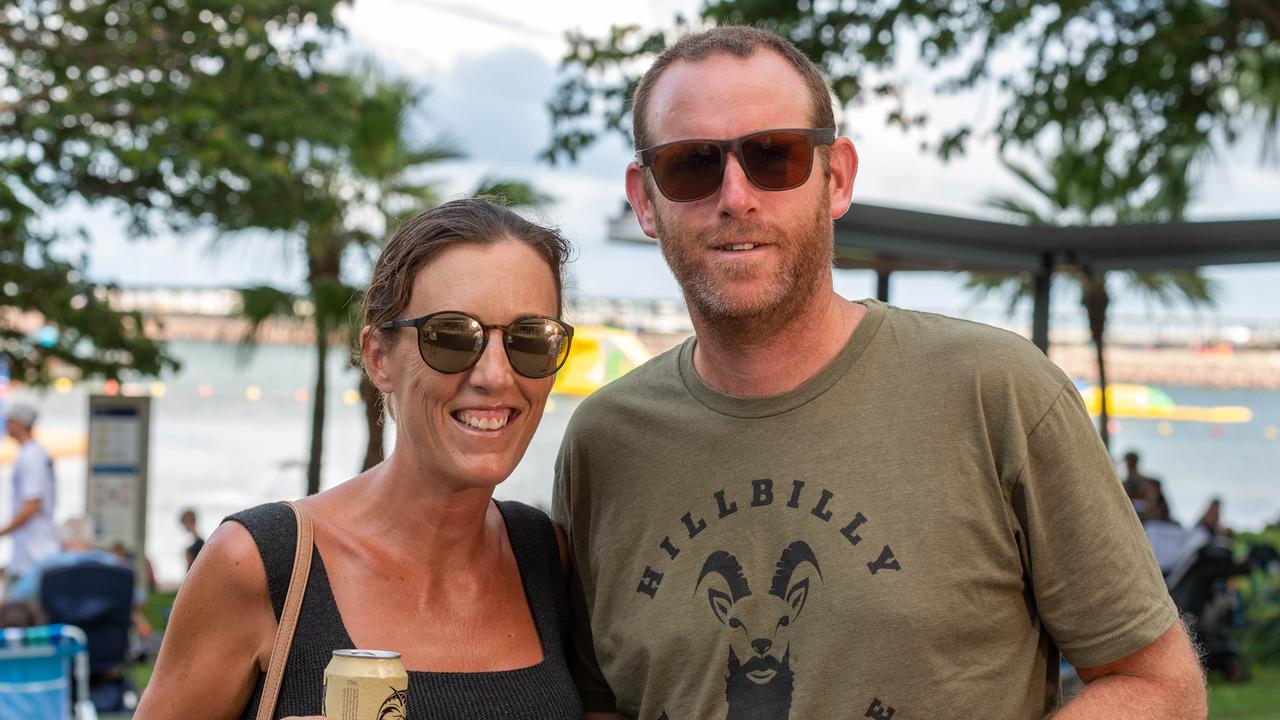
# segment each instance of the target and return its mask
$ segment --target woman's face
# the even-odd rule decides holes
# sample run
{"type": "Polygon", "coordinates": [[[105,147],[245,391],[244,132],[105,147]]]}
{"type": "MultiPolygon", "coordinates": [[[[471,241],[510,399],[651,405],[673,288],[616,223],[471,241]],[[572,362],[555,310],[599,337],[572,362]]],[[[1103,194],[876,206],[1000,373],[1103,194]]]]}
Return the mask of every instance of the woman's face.
{"type": "MultiPolygon", "coordinates": [[[[432,481],[452,490],[494,486],[505,479],[521,459],[541,418],[555,376],[531,380],[514,372],[506,356],[500,330],[490,330],[484,353],[471,369],[455,374],[443,374],[427,366],[419,355],[414,328],[396,329],[393,342],[384,344],[385,362],[375,381],[394,397],[397,426],[396,453],[412,453],[416,464],[426,470],[432,481]]],[[[458,244],[443,251],[416,275],[409,305],[398,318],[413,318],[445,310],[463,311],[486,324],[506,324],[531,315],[557,317],[557,299],[552,273],[546,261],[529,245],[512,239],[490,244],[458,244]]]]}

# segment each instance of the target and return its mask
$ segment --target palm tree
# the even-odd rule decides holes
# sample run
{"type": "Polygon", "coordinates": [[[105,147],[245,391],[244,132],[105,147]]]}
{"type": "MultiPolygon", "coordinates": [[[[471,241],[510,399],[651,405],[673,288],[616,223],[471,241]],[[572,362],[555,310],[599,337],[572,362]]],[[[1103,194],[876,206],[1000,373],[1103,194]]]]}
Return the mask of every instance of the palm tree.
{"type": "MultiPolygon", "coordinates": [[[[436,182],[423,179],[422,171],[433,164],[462,157],[461,153],[443,142],[419,146],[410,141],[412,112],[425,96],[407,83],[397,82],[376,84],[377,72],[368,66],[361,71],[374,91],[358,128],[352,164],[364,182],[366,207],[375,210],[381,221],[380,231],[371,236],[372,241],[359,243],[372,265],[382,246],[381,239],[389,234],[401,219],[439,204],[441,198],[436,182]]],[[[382,395],[362,372],[358,383],[368,431],[362,469],[368,469],[384,458],[382,395]]],[[[540,207],[552,200],[525,182],[485,177],[470,194],[493,198],[513,207],[540,207]]],[[[358,343],[360,319],[353,316],[349,325],[348,347],[353,348],[353,362],[358,343]]],[[[348,305],[354,311],[360,307],[360,301],[348,305]]]]}
{"type": "MultiPolygon", "coordinates": [[[[1141,196],[1142,188],[1119,188],[1105,158],[1111,142],[1105,139],[1089,147],[1067,142],[1045,165],[1046,177],[1040,177],[1027,168],[1008,161],[1004,164],[1037,196],[1030,203],[1012,195],[995,196],[988,204],[1026,224],[1044,226],[1180,221],[1190,197],[1180,190],[1165,190],[1135,202],[1132,198],[1141,196]]],[[[1071,269],[1068,273],[1079,285],[1098,368],[1100,404],[1099,431],[1105,445],[1109,445],[1105,335],[1107,314],[1111,299],[1107,273],[1084,264],[1071,269]]],[[[1169,271],[1119,271],[1130,289],[1167,307],[1181,300],[1194,307],[1213,305],[1216,286],[1197,269],[1169,271]]],[[[1007,300],[1010,314],[1021,300],[1032,295],[1031,277],[971,273],[964,286],[980,297],[1003,295],[1007,300]]],[[[1178,162],[1180,172],[1189,173],[1193,152],[1178,162]]],[[[1165,184],[1173,188],[1189,188],[1190,182],[1165,184]]]]}
{"type": "MultiPolygon", "coordinates": [[[[424,96],[407,83],[382,80],[368,65],[354,75],[365,89],[359,113],[346,147],[316,163],[318,181],[335,200],[335,213],[309,224],[301,235],[307,266],[307,289],[297,294],[261,286],[242,289],[242,316],[248,324],[243,343],[250,348],[266,320],[274,318],[298,318],[298,308],[309,308],[305,320],[312,325],[317,368],[312,403],[311,435],[307,469],[307,495],[319,492],[327,391],[325,360],[333,343],[355,349],[360,329],[361,291],[342,281],[350,259],[362,255],[372,263],[381,248],[381,238],[395,226],[398,219],[440,203],[438,181],[423,176],[431,165],[463,157],[461,153],[444,142],[423,144],[412,141],[411,115],[424,96]]],[[[366,469],[383,459],[383,411],[381,393],[361,373],[359,391],[364,405],[368,436],[362,468],[366,469]]],[[[512,205],[541,205],[550,200],[523,182],[485,179],[474,193],[504,198],[512,205]]]]}

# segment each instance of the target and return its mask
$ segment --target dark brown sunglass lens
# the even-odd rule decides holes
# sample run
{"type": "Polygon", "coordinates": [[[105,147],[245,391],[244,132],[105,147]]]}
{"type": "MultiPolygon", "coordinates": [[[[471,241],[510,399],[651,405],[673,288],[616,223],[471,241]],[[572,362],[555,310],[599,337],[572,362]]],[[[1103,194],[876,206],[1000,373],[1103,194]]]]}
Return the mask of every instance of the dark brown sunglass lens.
{"type": "Polygon", "coordinates": [[[664,148],[655,157],[652,169],[654,178],[663,194],[672,200],[685,201],[697,199],[710,194],[719,186],[723,171],[723,156],[720,148],[714,144],[698,142],[688,142],[664,148]]]}
{"type": "Polygon", "coordinates": [[[423,326],[419,334],[420,354],[427,365],[440,372],[449,373],[459,372],[471,366],[479,356],[483,345],[484,333],[483,328],[475,319],[462,315],[439,315],[431,318],[423,326]]]}
{"type": "Polygon", "coordinates": [[[803,184],[808,177],[812,160],[811,149],[805,137],[800,134],[782,132],[757,135],[743,141],[741,162],[749,178],[757,185],[768,190],[778,190],[789,189],[803,184]]]}
{"type": "Polygon", "coordinates": [[[533,318],[516,322],[510,329],[506,336],[506,344],[507,354],[513,368],[519,374],[532,378],[546,377],[557,371],[563,363],[569,352],[569,339],[565,328],[558,323],[549,319],[533,318]]]}

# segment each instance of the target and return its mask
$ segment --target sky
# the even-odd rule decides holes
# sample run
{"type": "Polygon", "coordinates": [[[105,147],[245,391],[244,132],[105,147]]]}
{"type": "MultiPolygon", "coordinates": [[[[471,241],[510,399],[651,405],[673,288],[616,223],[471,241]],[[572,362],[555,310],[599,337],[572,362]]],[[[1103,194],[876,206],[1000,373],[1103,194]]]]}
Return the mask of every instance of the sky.
{"type": "MultiPolygon", "coordinates": [[[[461,196],[487,175],[527,180],[557,200],[536,218],[559,226],[578,247],[579,257],[569,268],[570,289],[585,295],[675,299],[680,294],[656,247],[607,241],[606,222],[623,209],[623,172],[631,153],[620,137],[607,136],[573,165],[549,166],[536,157],[550,141],[550,122],[545,106],[556,85],[567,29],[600,35],[612,24],[669,25],[676,11],[693,14],[698,2],[660,0],[608,3],[573,0],[533,3],[514,0],[491,0],[482,6],[444,0],[359,0],[339,13],[348,35],[342,54],[351,57],[374,57],[387,71],[429,89],[419,124],[426,138],[446,137],[467,154],[466,160],[441,165],[436,175],[447,196],[461,196]]],[[[75,206],[62,216],[66,222],[91,227],[88,275],[126,285],[239,286],[260,283],[296,288],[302,276],[302,263],[277,237],[251,236],[237,239],[187,238],[130,239],[110,209],[75,206]]],[[[964,157],[946,163],[919,148],[920,138],[885,126],[883,108],[871,104],[845,113],[843,126],[858,148],[861,160],[854,201],[980,217],[993,217],[984,204],[993,194],[1017,192],[1018,184],[998,162],[992,142],[973,143],[964,157]]],[[[1256,138],[1250,138],[1206,164],[1190,219],[1280,217],[1280,164],[1260,165],[1256,138]]],[[[1222,288],[1217,317],[1270,322],[1280,320],[1280,263],[1207,270],[1222,288]]],[[[909,307],[945,311],[975,304],[954,274],[901,273],[894,277],[893,302],[909,307]]],[[[937,116],[989,120],[997,109],[988,94],[936,99],[925,88],[931,79],[920,72],[908,99],[937,116]]],[[[874,295],[874,278],[868,271],[836,271],[836,287],[846,298],[874,295]]],[[[1121,291],[1112,312],[1137,316],[1149,312],[1147,304],[1121,291]]],[[[1068,287],[1055,292],[1054,303],[1076,302],[1068,287]]]]}

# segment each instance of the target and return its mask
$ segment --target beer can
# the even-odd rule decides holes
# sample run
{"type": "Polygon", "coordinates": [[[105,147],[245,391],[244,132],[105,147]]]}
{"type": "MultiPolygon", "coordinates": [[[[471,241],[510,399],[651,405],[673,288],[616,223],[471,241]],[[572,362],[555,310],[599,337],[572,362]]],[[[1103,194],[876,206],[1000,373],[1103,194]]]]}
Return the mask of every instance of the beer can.
{"type": "Polygon", "coordinates": [[[370,650],[345,649],[333,651],[331,660],[324,672],[324,714],[328,720],[404,720],[406,716],[408,677],[397,652],[370,650]]]}

